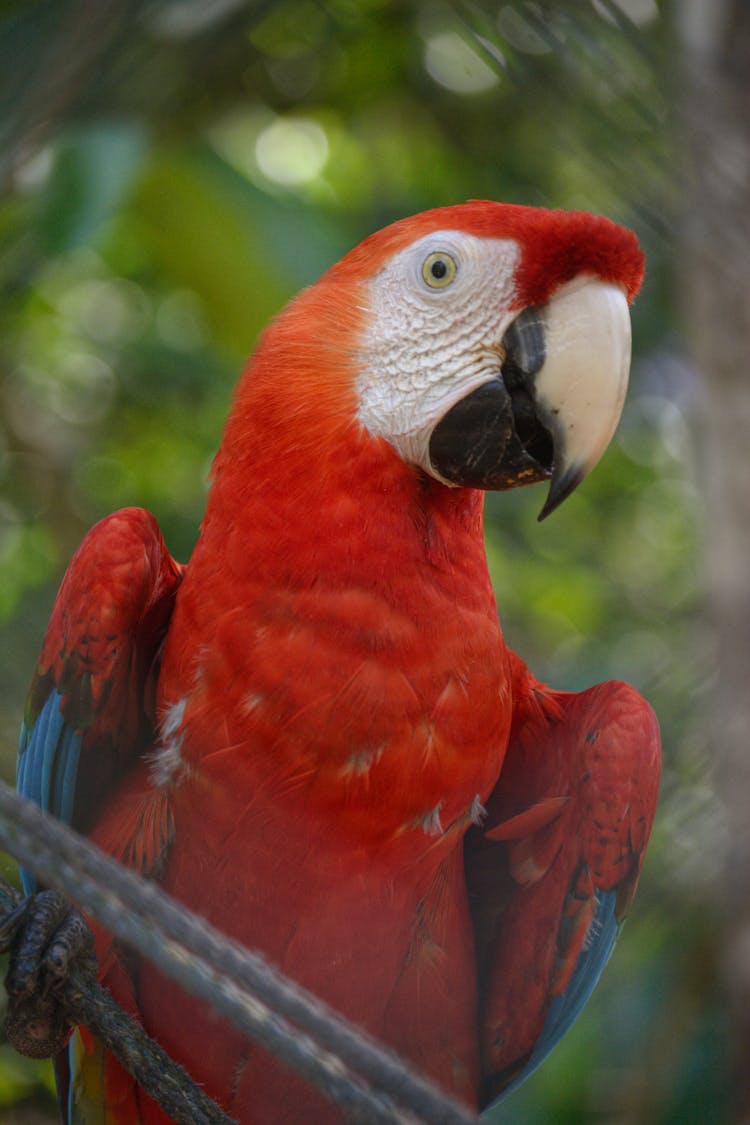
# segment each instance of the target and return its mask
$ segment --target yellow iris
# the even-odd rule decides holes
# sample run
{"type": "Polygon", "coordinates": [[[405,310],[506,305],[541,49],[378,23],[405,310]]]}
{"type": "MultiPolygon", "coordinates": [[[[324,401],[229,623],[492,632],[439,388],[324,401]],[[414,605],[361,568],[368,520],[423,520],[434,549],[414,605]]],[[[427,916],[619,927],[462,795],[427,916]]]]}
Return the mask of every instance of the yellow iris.
{"type": "Polygon", "coordinates": [[[453,257],[445,251],[438,251],[429,254],[425,259],[422,266],[422,276],[426,284],[430,287],[436,289],[444,288],[452,282],[457,272],[457,266],[453,257]]]}

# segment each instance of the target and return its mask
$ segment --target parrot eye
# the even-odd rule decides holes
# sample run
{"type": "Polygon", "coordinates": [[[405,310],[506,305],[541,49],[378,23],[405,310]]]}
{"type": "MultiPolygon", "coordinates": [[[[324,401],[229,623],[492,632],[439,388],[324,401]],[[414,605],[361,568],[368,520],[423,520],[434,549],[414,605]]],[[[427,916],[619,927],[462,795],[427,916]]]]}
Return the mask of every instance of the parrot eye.
{"type": "Polygon", "coordinates": [[[453,281],[457,271],[457,265],[455,259],[448,253],[444,251],[429,253],[422,265],[422,278],[431,289],[443,289],[453,281]]]}

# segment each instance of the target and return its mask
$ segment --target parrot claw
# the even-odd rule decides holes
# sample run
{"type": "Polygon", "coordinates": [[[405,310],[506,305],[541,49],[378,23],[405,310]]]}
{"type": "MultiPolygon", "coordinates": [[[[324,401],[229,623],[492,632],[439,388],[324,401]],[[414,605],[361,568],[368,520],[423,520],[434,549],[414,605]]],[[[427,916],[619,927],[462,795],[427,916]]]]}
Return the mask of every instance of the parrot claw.
{"type": "Polygon", "coordinates": [[[93,936],[81,914],[59,892],[46,890],[27,897],[0,925],[0,951],[10,951],[9,965],[5,980],[8,1002],[5,1029],[8,1040],[18,1052],[33,1058],[46,1058],[54,1055],[64,1047],[70,1034],[71,1026],[66,1016],[63,989],[73,970],[96,971],[93,936]]]}

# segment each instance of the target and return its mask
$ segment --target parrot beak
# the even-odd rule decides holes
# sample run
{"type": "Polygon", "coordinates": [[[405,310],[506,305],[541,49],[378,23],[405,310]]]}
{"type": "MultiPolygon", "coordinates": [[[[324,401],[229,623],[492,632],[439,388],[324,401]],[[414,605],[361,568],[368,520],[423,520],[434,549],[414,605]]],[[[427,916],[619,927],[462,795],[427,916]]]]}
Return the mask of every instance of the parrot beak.
{"type": "Polygon", "coordinates": [[[550,489],[538,519],[544,519],[567,497],[592,469],[604,453],[618,425],[627,391],[631,353],[630,319],[626,295],[620,287],[593,279],[580,279],[560,289],[542,312],[547,359],[534,379],[536,402],[540,420],[552,435],[554,451],[550,489]]]}
{"type": "Polygon", "coordinates": [[[524,309],[509,326],[502,340],[500,376],[480,386],[454,405],[434,428],[429,445],[431,466],[442,479],[452,484],[489,489],[506,489],[551,478],[550,489],[538,519],[545,519],[575,488],[601,458],[618,424],[626,392],[630,365],[630,321],[626,295],[620,287],[584,275],[562,286],[545,305],[524,309]]]}

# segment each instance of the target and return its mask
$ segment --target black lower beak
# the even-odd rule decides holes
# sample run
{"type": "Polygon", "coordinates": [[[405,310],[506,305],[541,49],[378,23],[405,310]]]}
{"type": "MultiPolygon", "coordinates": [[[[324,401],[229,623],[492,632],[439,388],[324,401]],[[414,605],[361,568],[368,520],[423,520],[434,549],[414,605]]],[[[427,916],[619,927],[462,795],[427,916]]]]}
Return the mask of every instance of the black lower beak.
{"type": "Polygon", "coordinates": [[[503,490],[548,479],[552,473],[553,440],[537,416],[532,398],[522,380],[503,367],[503,376],[481,385],[452,407],[433,430],[429,446],[430,461],[437,473],[445,480],[455,485],[493,490],[503,490]]]}

